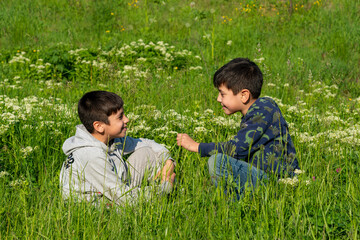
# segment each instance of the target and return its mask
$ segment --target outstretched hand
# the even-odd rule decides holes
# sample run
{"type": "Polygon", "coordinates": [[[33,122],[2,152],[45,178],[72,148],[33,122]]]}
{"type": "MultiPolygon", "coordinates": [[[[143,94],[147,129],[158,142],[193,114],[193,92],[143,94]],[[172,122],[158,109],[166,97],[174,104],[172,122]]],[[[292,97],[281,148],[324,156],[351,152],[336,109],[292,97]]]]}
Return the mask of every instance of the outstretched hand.
{"type": "Polygon", "coordinates": [[[199,143],[195,142],[188,134],[183,133],[179,133],[177,136],[177,145],[182,147],[190,151],[194,152],[198,152],[199,143]]]}

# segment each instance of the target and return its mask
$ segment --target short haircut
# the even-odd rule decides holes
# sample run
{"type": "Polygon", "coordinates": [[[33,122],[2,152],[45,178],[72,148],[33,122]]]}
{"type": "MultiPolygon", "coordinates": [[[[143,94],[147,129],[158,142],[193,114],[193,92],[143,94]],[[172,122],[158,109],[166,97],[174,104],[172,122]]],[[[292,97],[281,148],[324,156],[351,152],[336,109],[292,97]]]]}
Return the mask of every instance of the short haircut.
{"type": "Polygon", "coordinates": [[[235,95],[239,93],[243,89],[248,89],[250,92],[253,98],[259,98],[263,82],[263,76],[261,71],[257,65],[253,62],[246,58],[235,58],[217,70],[214,75],[213,79],[213,83],[216,88],[219,88],[223,83],[228,89],[232,90],[235,95]]]}
{"type": "Polygon", "coordinates": [[[95,132],[94,131],[93,123],[96,121],[100,121],[106,124],[110,123],[108,119],[109,116],[123,108],[123,101],[121,97],[114,93],[105,91],[93,91],[85,94],[83,96],[78,103],[78,114],[81,121],[87,130],[91,133],[95,132]]]}

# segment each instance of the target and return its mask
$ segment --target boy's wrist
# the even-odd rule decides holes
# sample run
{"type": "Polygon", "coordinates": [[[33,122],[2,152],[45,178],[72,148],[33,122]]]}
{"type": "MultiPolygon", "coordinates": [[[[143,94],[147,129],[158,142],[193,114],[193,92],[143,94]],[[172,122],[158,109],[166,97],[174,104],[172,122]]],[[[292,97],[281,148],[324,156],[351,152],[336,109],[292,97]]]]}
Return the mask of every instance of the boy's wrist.
{"type": "Polygon", "coordinates": [[[194,148],[194,152],[198,153],[199,151],[199,145],[201,144],[196,142],[194,145],[195,145],[194,148]]]}

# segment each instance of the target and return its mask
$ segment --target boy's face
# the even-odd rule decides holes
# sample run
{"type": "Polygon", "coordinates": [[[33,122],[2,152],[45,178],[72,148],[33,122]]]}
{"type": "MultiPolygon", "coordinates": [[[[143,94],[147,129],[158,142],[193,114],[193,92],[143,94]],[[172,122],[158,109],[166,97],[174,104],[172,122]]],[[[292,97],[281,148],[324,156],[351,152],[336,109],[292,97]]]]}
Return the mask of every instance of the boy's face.
{"type": "Polygon", "coordinates": [[[104,124],[105,132],[105,133],[110,141],[111,140],[115,138],[120,138],[125,137],[127,128],[127,124],[130,120],[125,116],[123,108],[122,108],[115,113],[114,113],[108,117],[109,123],[110,124],[104,124]]]}
{"type": "Polygon", "coordinates": [[[230,115],[234,113],[239,111],[242,112],[245,106],[244,105],[242,96],[241,92],[235,95],[234,94],[232,90],[227,88],[223,83],[222,85],[220,85],[218,89],[219,93],[217,99],[218,102],[221,103],[223,109],[225,113],[225,114],[230,115]]]}

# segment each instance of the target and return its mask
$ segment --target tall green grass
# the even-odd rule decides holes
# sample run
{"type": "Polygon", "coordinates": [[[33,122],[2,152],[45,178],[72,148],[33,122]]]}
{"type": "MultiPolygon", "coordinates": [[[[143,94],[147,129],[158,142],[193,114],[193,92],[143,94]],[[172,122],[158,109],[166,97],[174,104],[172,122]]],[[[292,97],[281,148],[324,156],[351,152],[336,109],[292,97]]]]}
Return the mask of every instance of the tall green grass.
{"type": "Polygon", "coordinates": [[[152,239],[228,239],[359,239],[359,173],[360,121],[359,49],[360,35],[358,26],[360,5],[358,1],[309,1],[293,1],[293,10],[289,9],[289,1],[108,1],[14,1],[0,1],[0,106],[1,110],[0,141],[0,239],[26,238],[31,239],[124,239],[129,238],[152,239]],[[59,190],[59,173],[64,157],[61,147],[64,140],[74,134],[75,125],[79,123],[76,113],[76,103],[85,92],[97,89],[113,91],[124,97],[125,111],[130,119],[129,136],[151,138],[167,146],[178,163],[177,170],[178,186],[172,195],[160,197],[154,196],[150,201],[140,200],[138,205],[117,208],[95,207],[85,203],[63,203],[59,190]],[[206,159],[176,147],[176,132],[187,132],[199,142],[225,141],[237,132],[241,115],[225,116],[218,104],[211,78],[218,67],[235,57],[248,57],[257,61],[264,74],[263,94],[275,98],[288,122],[297,151],[301,168],[305,171],[296,186],[279,183],[275,180],[237,201],[212,186],[207,172],[206,159]]]}

